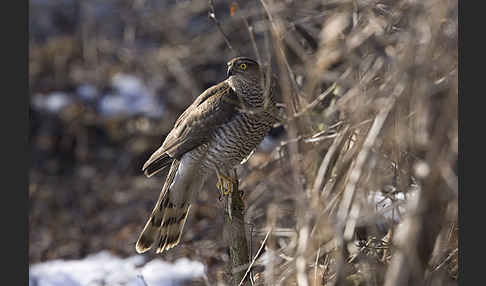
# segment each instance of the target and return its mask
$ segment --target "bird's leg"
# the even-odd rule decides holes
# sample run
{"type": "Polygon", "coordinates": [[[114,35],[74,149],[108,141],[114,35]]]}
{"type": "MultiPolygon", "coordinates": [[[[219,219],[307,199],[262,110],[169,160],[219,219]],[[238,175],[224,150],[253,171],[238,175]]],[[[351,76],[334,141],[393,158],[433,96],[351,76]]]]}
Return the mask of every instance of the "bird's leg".
{"type": "Polygon", "coordinates": [[[216,172],[217,176],[217,182],[216,186],[219,191],[220,191],[220,201],[223,196],[225,192],[224,188],[225,188],[224,184],[224,180],[219,171],[216,172]]]}
{"type": "Polygon", "coordinates": [[[217,185],[216,183],[217,188],[221,191],[222,195],[227,196],[233,191],[233,187],[235,183],[237,183],[235,178],[233,178],[224,174],[218,170],[216,171],[217,177],[217,185]]]}
{"type": "Polygon", "coordinates": [[[219,171],[216,171],[217,177],[217,181],[216,186],[217,188],[220,192],[220,199],[223,195],[224,191],[224,184],[223,179],[220,175],[219,171]]]}

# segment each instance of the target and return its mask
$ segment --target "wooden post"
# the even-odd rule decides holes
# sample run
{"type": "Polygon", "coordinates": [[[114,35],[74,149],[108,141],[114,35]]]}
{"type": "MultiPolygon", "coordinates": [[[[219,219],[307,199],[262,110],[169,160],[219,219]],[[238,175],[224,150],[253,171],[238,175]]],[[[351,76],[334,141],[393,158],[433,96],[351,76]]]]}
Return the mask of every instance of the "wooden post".
{"type": "MultiPolygon", "coordinates": [[[[230,285],[238,286],[248,268],[244,266],[249,264],[248,248],[246,236],[246,230],[244,220],[244,206],[242,198],[242,193],[239,189],[236,171],[234,171],[234,177],[236,182],[233,185],[233,190],[229,196],[225,196],[224,223],[224,234],[231,262],[228,266],[228,272],[231,278],[230,285]]],[[[249,285],[249,275],[241,285],[249,285]]]]}

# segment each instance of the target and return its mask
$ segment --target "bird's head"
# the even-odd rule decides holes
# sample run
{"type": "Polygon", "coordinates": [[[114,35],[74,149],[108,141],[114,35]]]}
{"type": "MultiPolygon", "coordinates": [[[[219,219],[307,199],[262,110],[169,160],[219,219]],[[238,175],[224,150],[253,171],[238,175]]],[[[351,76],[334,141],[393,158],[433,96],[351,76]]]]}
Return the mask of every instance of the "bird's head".
{"type": "Polygon", "coordinates": [[[244,57],[238,57],[231,60],[227,63],[228,67],[227,72],[227,77],[233,76],[237,76],[252,80],[258,80],[260,77],[260,72],[258,63],[250,58],[244,57]]]}

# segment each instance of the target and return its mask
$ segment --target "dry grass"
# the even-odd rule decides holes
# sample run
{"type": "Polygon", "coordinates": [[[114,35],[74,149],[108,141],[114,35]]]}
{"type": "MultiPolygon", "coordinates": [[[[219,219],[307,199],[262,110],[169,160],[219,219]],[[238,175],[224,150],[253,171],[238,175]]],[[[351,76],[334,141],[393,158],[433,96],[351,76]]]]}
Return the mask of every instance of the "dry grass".
{"type": "Polygon", "coordinates": [[[274,160],[280,161],[270,167],[250,171],[248,177],[255,172],[263,173],[264,181],[257,180],[245,186],[250,191],[266,183],[266,199],[256,199],[249,204],[247,220],[271,232],[265,243],[266,254],[261,256],[255,284],[276,285],[435,285],[454,284],[457,277],[457,241],[457,170],[457,75],[457,3],[433,1],[335,1],[325,4],[318,1],[294,2],[287,4],[275,1],[260,0],[267,26],[271,33],[272,51],[286,108],[286,118],[283,122],[289,138],[274,160]],[[389,195],[406,194],[418,188],[418,196],[406,201],[407,211],[399,223],[389,222],[385,233],[375,230],[384,220],[369,197],[371,192],[383,192],[389,195]],[[300,20],[315,29],[316,36],[300,34],[295,23],[300,20]],[[295,11],[322,11],[324,16],[305,21],[295,11]],[[334,84],[333,95],[326,105],[315,103],[327,97],[325,90],[334,84]],[[305,48],[305,40],[318,44],[315,50],[305,48]]]}

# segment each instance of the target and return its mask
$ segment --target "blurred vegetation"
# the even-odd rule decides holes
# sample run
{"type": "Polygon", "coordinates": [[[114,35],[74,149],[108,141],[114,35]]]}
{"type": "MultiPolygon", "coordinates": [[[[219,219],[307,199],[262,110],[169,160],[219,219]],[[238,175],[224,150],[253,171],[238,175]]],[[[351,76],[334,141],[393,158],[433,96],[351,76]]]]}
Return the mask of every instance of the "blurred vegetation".
{"type": "MultiPolygon", "coordinates": [[[[140,172],[142,164],[161,143],[178,116],[203,90],[225,78],[226,62],[234,56],[243,55],[258,59],[264,68],[276,76],[281,92],[285,117],[239,170],[240,187],[245,193],[245,220],[253,265],[248,275],[254,284],[281,285],[457,285],[458,268],[457,179],[458,138],[457,133],[457,28],[457,1],[350,0],[346,1],[276,1],[104,0],[30,0],[29,23],[29,63],[31,168],[29,174],[29,263],[59,258],[72,259],[105,249],[122,256],[135,255],[134,244],[158,196],[165,174],[148,179],[140,172]]],[[[222,236],[223,210],[214,182],[210,181],[199,195],[186,224],[180,246],[164,254],[164,259],[171,260],[184,256],[201,261],[207,266],[210,284],[223,281],[225,264],[229,259],[222,236]]]]}

